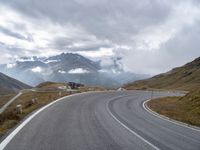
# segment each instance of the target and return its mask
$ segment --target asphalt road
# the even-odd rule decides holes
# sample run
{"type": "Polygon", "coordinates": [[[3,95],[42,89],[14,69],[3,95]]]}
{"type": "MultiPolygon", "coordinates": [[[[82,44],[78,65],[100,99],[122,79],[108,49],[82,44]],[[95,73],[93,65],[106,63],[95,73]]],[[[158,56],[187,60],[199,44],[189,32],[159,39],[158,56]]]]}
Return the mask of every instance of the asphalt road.
{"type": "MultiPolygon", "coordinates": [[[[11,140],[4,149],[7,150],[146,150],[153,150],[157,149],[166,150],[200,150],[200,132],[170,122],[152,115],[143,108],[142,105],[143,101],[150,98],[152,92],[140,91],[125,91],[123,92],[105,92],[87,93],[66,98],[63,100],[53,104],[38,114],[25,125],[11,140]]],[[[154,97],[160,97],[174,94],[170,93],[163,93],[154,93],[154,97]]]]}

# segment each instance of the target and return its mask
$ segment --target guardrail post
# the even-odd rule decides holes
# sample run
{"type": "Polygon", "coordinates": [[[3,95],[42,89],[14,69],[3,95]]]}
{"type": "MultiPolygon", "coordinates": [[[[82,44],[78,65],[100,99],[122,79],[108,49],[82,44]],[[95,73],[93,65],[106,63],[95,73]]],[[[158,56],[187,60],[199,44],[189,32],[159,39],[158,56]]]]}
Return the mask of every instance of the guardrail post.
{"type": "Polygon", "coordinates": [[[59,95],[60,98],[62,96],[62,92],[60,90],[59,95]]]}
{"type": "Polygon", "coordinates": [[[153,98],[153,91],[152,89],[151,96],[151,101],[153,98]]]}
{"type": "Polygon", "coordinates": [[[22,114],[22,105],[20,104],[18,105],[16,105],[16,110],[18,114],[22,114]]]}
{"type": "Polygon", "coordinates": [[[32,104],[38,104],[38,98],[34,98],[31,100],[32,104]]]}

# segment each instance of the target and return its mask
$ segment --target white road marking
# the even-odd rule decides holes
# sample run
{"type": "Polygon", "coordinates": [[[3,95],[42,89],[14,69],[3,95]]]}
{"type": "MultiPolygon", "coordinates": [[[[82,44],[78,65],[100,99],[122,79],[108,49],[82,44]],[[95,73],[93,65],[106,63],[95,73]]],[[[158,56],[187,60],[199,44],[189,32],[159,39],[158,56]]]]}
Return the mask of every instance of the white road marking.
{"type": "Polygon", "coordinates": [[[23,127],[31,121],[34,117],[45,109],[54,104],[55,103],[56,103],[69,97],[75,96],[88,93],[94,93],[92,92],[82,92],[84,93],[80,93],[71,95],[64,97],[52,102],[45,106],[41,108],[30,116],[24,121],[13,131],[0,143],[0,150],[3,150],[8,144],[15,136],[23,127]]]}
{"type": "Polygon", "coordinates": [[[127,126],[121,122],[121,121],[116,118],[110,110],[108,106],[108,103],[107,105],[107,109],[110,115],[121,125],[130,132],[139,138],[146,143],[152,147],[156,150],[160,150],[160,149],[148,141],[138,134],[132,130],[127,126]]]}
{"type": "Polygon", "coordinates": [[[143,102],[143,107],[146,111],[155,116],[161,119],[163,119],[170,122],[183,127],[191,129],[195,131],[196,131],[200,132],[200,128],[199,130],[198,127],[192,127],[192,125],[191,125],[177,121],[173,119],[167,117],[159,114],[156,112],[155,112],[149,108],[146,104],[147,102],[151,100],[151,99],[147,100],[143,102]]]}

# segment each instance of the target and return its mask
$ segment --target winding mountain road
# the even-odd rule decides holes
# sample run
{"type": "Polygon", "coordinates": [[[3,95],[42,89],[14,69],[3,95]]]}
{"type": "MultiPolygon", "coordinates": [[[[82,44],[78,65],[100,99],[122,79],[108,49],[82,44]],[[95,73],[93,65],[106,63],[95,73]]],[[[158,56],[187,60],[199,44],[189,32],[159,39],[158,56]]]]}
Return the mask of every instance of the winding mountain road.
{"type": "MultiPolygon", "coordinates": [[[[145,91],[120,91],[118,92],[101,92],[85,93],[67,97],[45,108],[26,122],[21,128],[17,127],[11,134],[6,137],[0,145],[0,150],[79,150],[160,150],[158,149],[165,150],[200,150],[200,131],[181,126],[155,116],[146,111],[143,107],[143,102],[151,97],[151,92],[145,91]]],[[[161,97],[170,95],[174,95],[173,93],[155,92],[153,97],[161,97]]]]}

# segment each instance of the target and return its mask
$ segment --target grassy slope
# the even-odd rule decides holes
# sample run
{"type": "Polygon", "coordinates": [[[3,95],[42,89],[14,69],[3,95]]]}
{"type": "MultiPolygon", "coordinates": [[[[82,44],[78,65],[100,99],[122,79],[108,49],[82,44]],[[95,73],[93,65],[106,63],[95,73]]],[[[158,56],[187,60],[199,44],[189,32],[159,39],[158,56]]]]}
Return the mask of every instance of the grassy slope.
{"type": "Polygon", "coordinates": [[[28,85],[26,85],[26,84],[19,81],[4,74],[0,72],[0,95],[4,95],[12,93],[16,93],[20,90],[24,89],[28,89],[32,87],[28,85]]]}
{"type": "Polygon", "coordinates": [[[66,86],[66,84],[64,83],[50,82],[51,81],[47,82],[44,82],[38,85],[36,88],[45,88],[43,89],[48,88],[46,89],[51,88],[57,88],[61,86],[66,86]]]}
{"type": "Polygon", "coordinates": [[[163,89],[178,90],[182,90],[189,91],[189,93],[182,97],[170,97],[153,100],[148,103],[149,107],[153,110],[159,113],[180,121],[195,125],[200,126],[200,57],[193,61],[181,67],[177,68],[174,69],[166,73],[158,75],[149,79],[134,82],[129,84],[124,87],[127,89],[163,89]]]}
{"type": "Polygon", "coordinates": [[[190,91],[200,88],[200,57],[195,60],[194,61],[183,66],[178,68],[176,68],[166,73],[155,76],[149,79],[138,81],[125,85],[125,88],[128,89],[147,89],[151,88],[158,89],[171,89],[186,90],[190,91]]]}
{"type": "MultiPolygon", "coordinates": [[[[68,84],[64,83],[50,82],[49,81],[47,82],[42,83],[35,87],[43,90],[48,90],[48,91],[53,89],[54,91],[59,90],[60,90],[59,87],[65,86],[68,84]]],[[[106,90],[106,88],[94,86],[82,86],[84,87],[80,87],[78,90],[82,92],[91,91],[101,91],[106,90]]]]}
{"type": "Polygon", "coordinates": [[[16,94],[16,92],[12,90],[7,89],[2,87],[0,87],[0,96],[2,96],[12,94],[16,94]]]}
{"type": "Polygon", "coordinates": [[[8,130],[14,126],[22,119],[27,115],[33,111],[57,99],[64,96],[70,95],[70,94],[83,92],[90,91],[100,91],[105,90],[104,88],[96,87],[83,87],[73,92],[67,91],[69,92],[58,89],[53,91],[49,90],[49,88],[57,88],[66,84],[62,83],[48,82],[44,82],[37,86],[37,91],[29,91],[25,93],[24,93],[9,106],[6,110],[6,111],[1,114],[0,115],[0,137],[4,135],[8,130]],[[16,105],[19,105],[17,104],[21,104],[23,108],[23,112],[22,114],[18,114],[16,111],[16,105]],[[33,98],[37,98],[38,99],[38,103],[33,104],[32,101],[33,98]],[[62,95],[60,95],[60,90],[61,92],[62,95]]]}
{"type": "Polygon", "coordinates": [[[5,104],[17,94],[10,94],[8,95],[4,95],[0,96],[0,107],[1,107],[5,104]]]}
{"type": "Polygon", "coordinates": [[[185,122],[193,125],[200,126],[200,89],[198,89],[191,92],[182,97],[170,97],[158,99],[153,100],[148,102],[148,106],[153,110],[163,115],[170,117],[179,121],[185,122]]]}
{"type": "Polygon", "coordinates": [[[59,96],[59,92],[38,92],[27,92],[22,95],[11,104],[6,110],[6,111],[1,114],[0,115],[0,137],[4,134],[12,127],[16,124],[23,118],[28,114],[37,109],[61,97],[71,94],[72,93],[66,92],[62,92],[62,94],[63,95],[59,96]],[[16,105],[19,105],[17,104],[21,104],[23,108],[23,112],[22,114],[18,114],[16,111],[16,105]],[[33,98],[38,98],[38,103],[33,104],[32,101],[33,98]]]}

